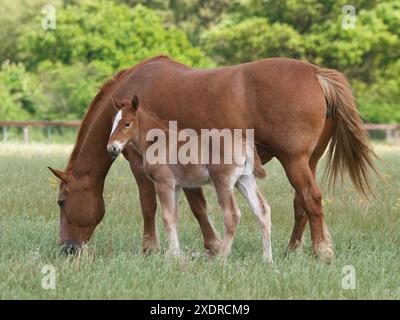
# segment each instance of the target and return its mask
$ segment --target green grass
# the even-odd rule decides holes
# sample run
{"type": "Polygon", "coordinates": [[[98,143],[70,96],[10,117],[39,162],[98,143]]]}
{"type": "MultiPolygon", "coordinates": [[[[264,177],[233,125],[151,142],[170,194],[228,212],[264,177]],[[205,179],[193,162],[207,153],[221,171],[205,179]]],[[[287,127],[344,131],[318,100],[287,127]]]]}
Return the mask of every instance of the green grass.
{"type": "MultiPolygon", "coordinates": [[[[328,195],[324,197],[326,219],[335,244],[336,256],[330,266],[312,257],[308,230],[306,235],[303,253],[284,257],[293,223],[292,202],[293,192],[279,163],[275,160],[266,166],[270,178],[259,183],[272,209],[273,265],[266,265],[261,256],[261,236],[253,216],[242,198],[238,197],[243,215],[230,257],[224,264],[217,259],[209,259],[204,253],[200,230],[185,200],[181,199],[179,231],[185,255],[182,259],[167,258],[162,252],[145,257],[141,254],[142,232],[142,221],[135,182],[126,161],[121,158],[113,165],[107,178],[105,192],[107,212],[103,221],[98,227],[86,253],[79,258],[66,258],[58,254],[57,240],[59,211],[56,203],[57,193],[56,181],[47,169],[47,165],[63,168],[66,163],[71,146],[53,145],[30,145],[0,144],[0,299],[50,299],[91,298],[108,299],[112,298],[135,299],[319,299],[400,299],[400,148],[380,145],[375,148],[384,161],[379,166],[387,180],[386,184],[377,182],[377,198],[368,202],[361,200],[350,183],[338,188],[334,198],[328,195]],[[44,290],[41,286],[42,276],[41,269],[46,264],[52,264],[56,270],[56,290],[44,290]],[[342,289],[342,268],[347,265],[355,266],[356,273],[356,290],[342,289]]],[[[222,219],[212,188],[206,187],[210,215],[220,234],[223,229],[222,219]]],[[[166,250],[166,239],[159,213],[157,217],[162,249],[166,250]]]]}

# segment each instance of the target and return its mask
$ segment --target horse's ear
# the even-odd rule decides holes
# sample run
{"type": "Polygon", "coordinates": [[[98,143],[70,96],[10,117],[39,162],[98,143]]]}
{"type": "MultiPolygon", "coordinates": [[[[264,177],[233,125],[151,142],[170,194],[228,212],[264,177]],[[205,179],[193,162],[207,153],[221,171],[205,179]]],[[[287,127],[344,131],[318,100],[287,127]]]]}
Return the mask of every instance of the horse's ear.
{"type": "Polygon", "coordinates": [[[140,104],[139,99],[137,95],[134,95],[131,102],[132,108],[135,110],[133,111],[137,111],[139,107],[140,104]]]}
{"type": "Polygon", "coordinates": [[[68,182],[69,180],[69,176],[66,172],[56,169],[54,169],[50,167],[47,168],[56,176],[56,177],[65,182],[68,182]]]}
{"type": "Polygon", "coordinates": [[[111,95],[111,99],[114,107],[118,110],[120,110],[122,106],[122,105],[121,101],[117,98],[116,99],[115,95],[111,95]]]}

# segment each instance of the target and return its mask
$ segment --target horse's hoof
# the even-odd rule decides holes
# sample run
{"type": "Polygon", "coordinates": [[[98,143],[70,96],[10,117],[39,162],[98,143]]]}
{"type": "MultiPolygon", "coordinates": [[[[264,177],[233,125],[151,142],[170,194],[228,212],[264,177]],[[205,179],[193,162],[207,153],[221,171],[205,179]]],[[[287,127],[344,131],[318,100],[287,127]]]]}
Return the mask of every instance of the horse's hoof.
{"type": "Polygon", "coordinates": [[[285,258],[292,254],[301,255],[303,254],[303,242],[298,240],[298,241],[289,244],[285,254],[285,258]]]}
{"type": "Polygon", "coordinates": [[[214,256],[218,254],[220,250],[221,242],[220,240],[214,240],[216,241],[208,242],[209,243],[205,244],[205,248],[207,253],[212,256],[214,256]]]}
{"type": "Polygon", "coordinates": [[[151,243],[147,242],[149,243],[144,243],[143,246],[142,253],[145,255],[149,255],[155,252],[159,251],[159,247],[158,243],[151,243]]]}
{"type": "Polygon", "coordinates": [[[321,242],[319,243],[314,245],[313,248],[314,254],[316,257],[329,264],[332,260],[334,256],[334,251],[332,243],[328,242],[321,242]]]}

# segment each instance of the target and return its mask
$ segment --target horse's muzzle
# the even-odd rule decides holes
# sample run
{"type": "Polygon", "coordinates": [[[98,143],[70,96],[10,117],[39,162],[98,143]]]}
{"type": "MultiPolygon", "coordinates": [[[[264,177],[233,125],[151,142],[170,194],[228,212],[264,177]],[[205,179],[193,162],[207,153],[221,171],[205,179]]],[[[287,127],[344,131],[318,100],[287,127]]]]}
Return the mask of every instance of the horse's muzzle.
{"type": "Polygon", "coordinates": [[[66,255],[72,255],[77,253],[80,247],[80,246],[76,241],[72,240],[67,240],[61,247],[61,252],[66,255]]]}
{"type": "Polygon", "coordinates": [[[107,146],[107,151],[112,159],[114,160],[119,154],[121,152],[121,148],[117,145],[113,144],[107,146]]]}

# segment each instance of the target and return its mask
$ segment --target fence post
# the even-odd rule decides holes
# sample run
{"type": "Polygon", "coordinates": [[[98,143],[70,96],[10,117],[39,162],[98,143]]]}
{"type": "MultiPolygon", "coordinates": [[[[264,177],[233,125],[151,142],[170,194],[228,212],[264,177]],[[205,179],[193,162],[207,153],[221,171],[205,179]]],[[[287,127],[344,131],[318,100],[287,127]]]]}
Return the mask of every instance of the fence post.
{"type": "Polygon", "coordinates": [[[23,127],[23,133],[24,143],[27,144],[29,143],[29,131],[27,126],[23,127]]]}
{"type": "Polygon", "coordinates": [[[388,128],[384,131],[386,131],[386,141],[390,143],[391,142],[393,142],[393,133],[392,129],[388,128]]]}
{"type": "Polygon", "coordinates": [[[400,126],[396,126],[398,127],[393,130],[393,135],[394,141],[396,144],[400,144],[400,126]]]}
{"type": "Polygon", "coordinates": [[[52,131],[50,126],[47,127],[48,145],[49,144],[53,143],[52,142],[52,131]]]}
{"type": "Polygon", "coordinates": [[[3,142],[7,142],[8,140],[8,133],[7,126],[3,126],[3,142]]]}

